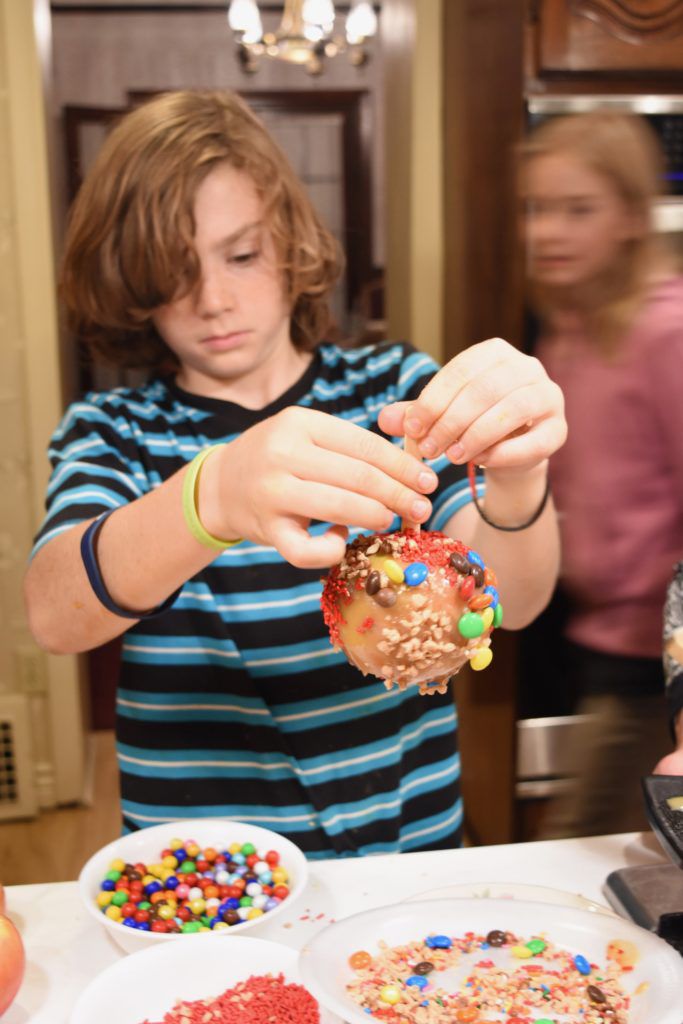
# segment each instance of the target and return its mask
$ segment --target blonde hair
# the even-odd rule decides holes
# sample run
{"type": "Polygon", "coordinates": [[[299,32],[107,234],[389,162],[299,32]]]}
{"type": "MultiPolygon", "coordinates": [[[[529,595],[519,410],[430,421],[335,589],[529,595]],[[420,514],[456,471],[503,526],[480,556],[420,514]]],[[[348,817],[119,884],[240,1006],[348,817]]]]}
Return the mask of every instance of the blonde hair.
{"type": "MultiPolygon", "coordinates": [[[[635,115],[597,111],[548,120],[535,130],[518,150],[522,168],[535,158],[548,155],[569,154],[608,181],[636,222],[642,223],[642,230],[624,243],[619,265],[608,269],[599,283],[597,305],[588,313],[591,330],[596,341],[609,349],[613,348],[618,338],[631,323],[643,302],[649,285],[657,274],[674,273],[675,259],[653,227],[653,200],[664,191],[664,157],[655,134],[644,119],[635,115]]],[[[547,315],[562,297],[560,290],[533,286],[532,298],[542,318],[547,315]]]]}
{"type": "Polygon", "coordinates": [[[154,369],[177,362],[151,323],[154,310],[197,287],[201,271],[193,241],[195,230],[193,208],[198,187],[217,163],[225,162],[250,176],[264,205],[264,221],[273,238],[291,312],[291,338],[297,349],[311,349],[322,340],[330,325],[328,296],[340,274],[342,261],[339,245],[322,223],[288,161],[257,117],[239,97],[224,91],[182,91],[163,94],[124,116],[106,139],[73,204],[67,229],[59,289],[66,309],[68,325],[77,338],[111,364],[154,369]]]}

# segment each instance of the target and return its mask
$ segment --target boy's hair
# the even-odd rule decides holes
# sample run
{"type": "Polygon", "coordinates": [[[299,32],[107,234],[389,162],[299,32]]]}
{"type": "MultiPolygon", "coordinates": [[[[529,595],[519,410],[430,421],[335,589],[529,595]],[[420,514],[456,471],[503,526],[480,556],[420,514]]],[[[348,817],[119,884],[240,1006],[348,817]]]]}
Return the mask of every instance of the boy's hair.
{"type": "Polygon", "coordinates": [[[106,361],[122,367],[170,368],[178,363],[151,323],[154,309],[190,292],[199,283],[200,265],[194,246],[194,202],[198,187],[217,164],[225,162],[250,176],[264,205],[264,223],[272,235],[291,311],[291,337],[296,347],[309,350],[322,340],[330,324],[328,295],[339,276],[342,260],[339,245],[322,223],[288,161],[256,116],[240,98],[228,92],[180,91],[161,95],[126,115],[107,137],[72,206],[66,236],[59,289],[67,311],[67,323],[75,336],[106,361]]]}
{"type": "MultiPolygon", "coordinates": [[[[604,111],[594,112],[550,119],[539,126],[518,149],[522,167],[536,157],[551,155],[570,155],[607,180],[623,202],[626,210],[642,223],[642,231],[623,245],[621,264],[605,277],[601,308],[594,311],[593,324],[598,339],[611,347],[617,336],[629,325],[642,302],[654,273],[674,271],[675,261],[653,226],[654,199],[666,191],[664,157],[656,135],[644,119],[635,115],[604,111]]],[[[538,288],[536,298],[541,312],[553,305],[553,290],[538,288]]]]}

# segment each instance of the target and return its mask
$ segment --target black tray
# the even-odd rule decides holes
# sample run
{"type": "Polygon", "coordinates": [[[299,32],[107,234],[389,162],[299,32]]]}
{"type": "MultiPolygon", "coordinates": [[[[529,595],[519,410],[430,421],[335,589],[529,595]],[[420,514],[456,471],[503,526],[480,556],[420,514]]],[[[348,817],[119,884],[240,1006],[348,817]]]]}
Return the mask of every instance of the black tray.
{"type": "Polygon", "coordinates": [[[683,776],[659,775],[652,775],[642,778],[642,784],[647,815],[654,832],[663,848],[676,866],[683,867],[683,810],[672,810],[666,801],[671,797],[683,796],[683,776]]]}

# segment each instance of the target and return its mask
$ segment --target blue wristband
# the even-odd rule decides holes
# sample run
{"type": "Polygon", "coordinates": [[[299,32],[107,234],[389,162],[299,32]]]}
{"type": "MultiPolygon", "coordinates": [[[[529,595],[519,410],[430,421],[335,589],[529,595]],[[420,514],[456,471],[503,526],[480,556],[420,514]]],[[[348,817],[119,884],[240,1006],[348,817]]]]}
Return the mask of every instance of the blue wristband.
{"type": "Polygon", "coordinates": [[[114,602],[107,590],[102,578],[96,554],[96,542],[98,533],[103,523],[114,510],[113,509],[103,514],[93,521],[82,536],[80,548],[83,565],[94,594],[103,606],[112,613],[120,617],[137,620],[153,617],[166,611],[172,606],[180,593],[181,587],[173,593],[162,603],[152,610],[143,612],[136,612],[123,608],[114,602]]]}

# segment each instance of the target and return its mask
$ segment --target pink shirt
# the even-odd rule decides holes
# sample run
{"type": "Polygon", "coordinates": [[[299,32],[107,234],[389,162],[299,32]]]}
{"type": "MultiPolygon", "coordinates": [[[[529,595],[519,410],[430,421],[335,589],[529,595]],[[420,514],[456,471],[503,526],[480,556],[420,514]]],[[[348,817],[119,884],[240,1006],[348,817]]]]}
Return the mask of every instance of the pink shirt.
{"type": "Polygon", "coordinates": [[[662,616],[666,587],[675,563],[683,557],[683,275],[656,286],[613,361],[606,360],[590,343],[580,322],[562,323],[553,337],[542,339],[537,352],[548,373],[564,391],[569,434],[565,446],[551,458],[551,483],[559,514],[563,543],[562,579],[574,606],[566,633],[572,640],[597,650],[624,655],[661,657],[662,616]]]}

